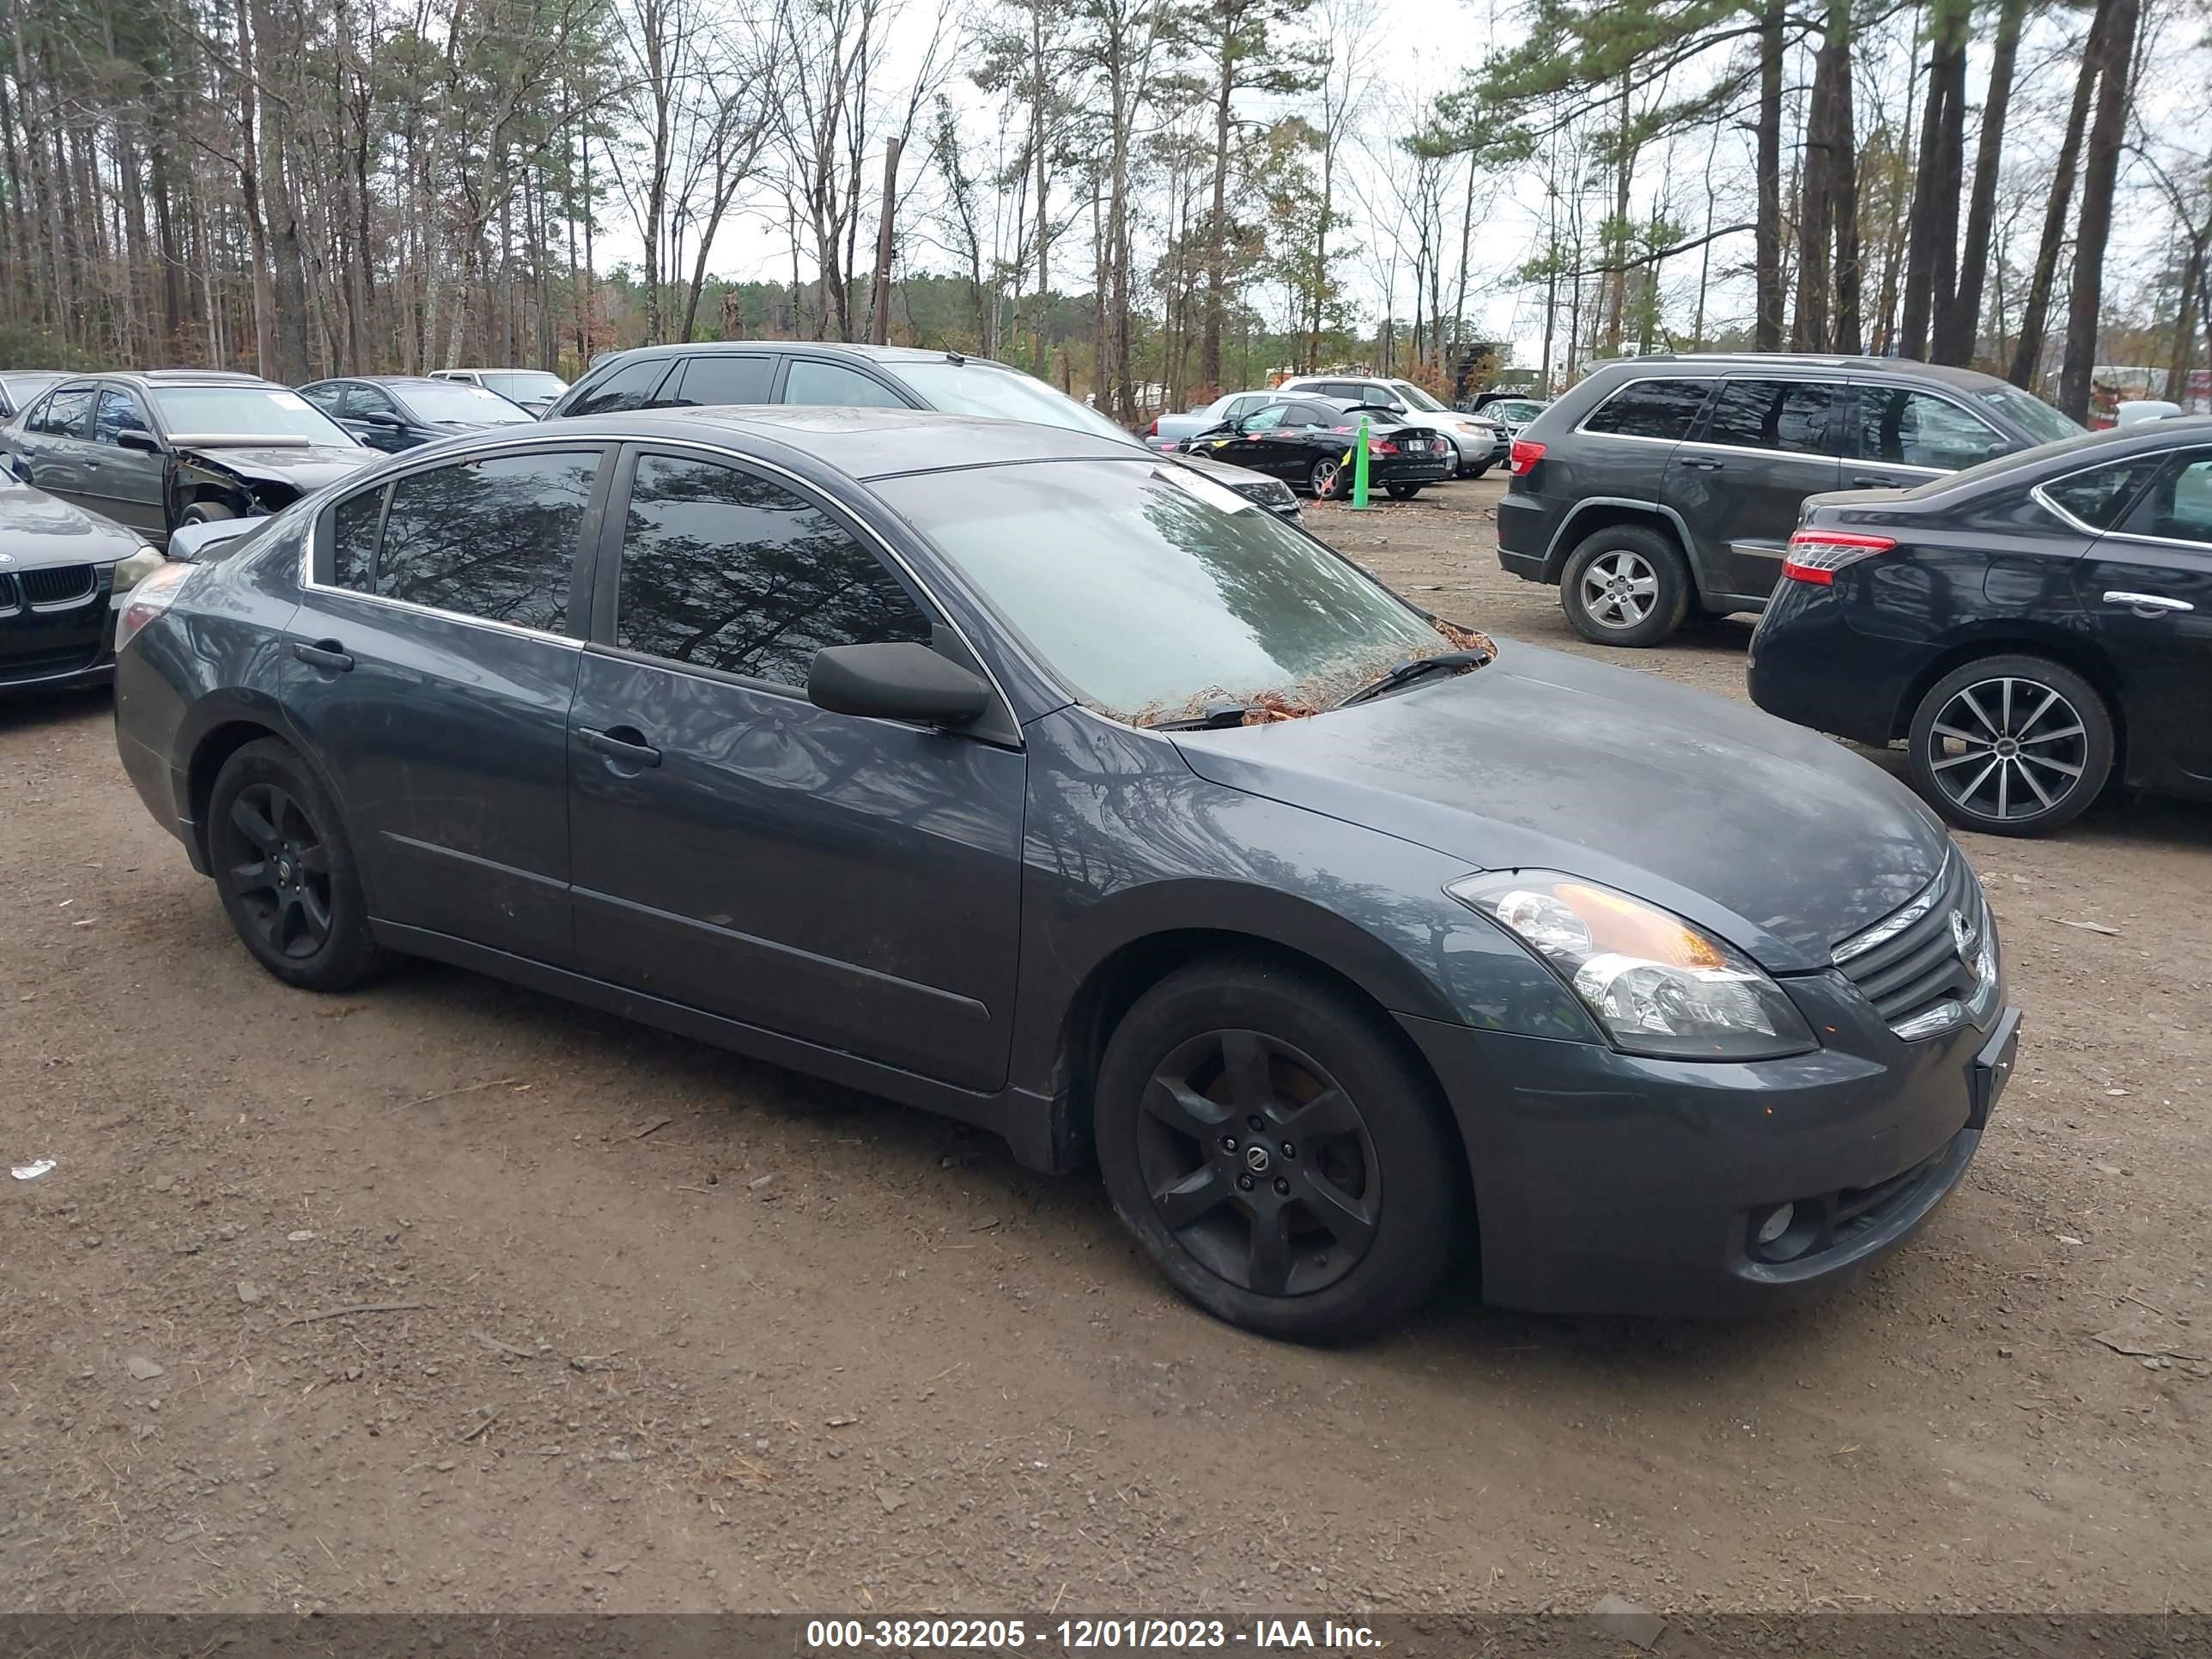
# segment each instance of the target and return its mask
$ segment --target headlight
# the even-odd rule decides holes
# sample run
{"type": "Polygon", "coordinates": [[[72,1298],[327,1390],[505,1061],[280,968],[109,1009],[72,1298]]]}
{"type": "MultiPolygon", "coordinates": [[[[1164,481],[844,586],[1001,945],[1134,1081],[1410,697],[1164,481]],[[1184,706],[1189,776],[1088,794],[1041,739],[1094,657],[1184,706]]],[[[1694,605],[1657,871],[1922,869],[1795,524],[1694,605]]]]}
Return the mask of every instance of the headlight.
{"type": "Polygon", "coordinates": [[[131,588],[167,562],[163,555],[149,546],[142,546],[134,553],[113,565],[110,593],[121,593],[131,588]]]}
{"type": "Polygon", "coordinates": [[[1672,914],[1612,890],[1554,872],[1525,871],[1514,875],[1476,875],[1449,884],[1447,892],[1514,933],[1566,981],[1615,1046],[1628,1052],[1679,1059],[1743,1060],[1802,1053],[1815,1047],[1811,1031],[1788,997],[1771,978],[1734,949],[1672,914]]]}

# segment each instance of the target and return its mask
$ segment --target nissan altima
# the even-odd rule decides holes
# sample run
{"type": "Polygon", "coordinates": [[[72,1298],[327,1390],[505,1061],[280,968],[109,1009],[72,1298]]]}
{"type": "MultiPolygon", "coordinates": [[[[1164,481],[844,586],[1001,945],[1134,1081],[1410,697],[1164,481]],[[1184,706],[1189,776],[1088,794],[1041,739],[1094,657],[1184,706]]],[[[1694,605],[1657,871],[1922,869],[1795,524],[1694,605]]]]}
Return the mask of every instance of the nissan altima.
{"type": "Polygon", "coordinates": [[[1036,1168],[1099,1167],[1113,1205],[1170,1282],[1215,1315],[1282,1338],[1341,1341],[1406,1316],[1449,1274],[1523,1308],[1728,1311],[1783,1303],[1845,1278],[1906,1237],[1961,1181],[2012,1066],[2016,1036],[1990,913],[1968,865],[1913,795],[1839,745],[1740,706],[1436,619],[1243,497],[1170,459],[1067,429],[901,410],[707,410],[595,416],[425,447],[349,479],[145,578],[118,620],[117,735],[125,769],[270,973],[309,992],[354,988],[404,954],[453,963],[987,1126],[1036,1168]]]}

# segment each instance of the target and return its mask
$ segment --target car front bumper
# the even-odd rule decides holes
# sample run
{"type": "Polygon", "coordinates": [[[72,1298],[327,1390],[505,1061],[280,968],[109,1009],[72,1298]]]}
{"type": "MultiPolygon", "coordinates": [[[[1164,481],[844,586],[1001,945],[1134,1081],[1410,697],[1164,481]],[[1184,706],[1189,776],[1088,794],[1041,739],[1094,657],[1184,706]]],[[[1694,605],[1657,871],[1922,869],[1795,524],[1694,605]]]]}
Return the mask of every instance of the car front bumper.
{"type": "Polygon", "coordinates": [[[13,611],[0,619],[0,695],[61,692],[108,684],[114,679],[114,617],[119,600],[112,597],[103,602],[97,599],[79,608],[43,613],[13,611]]]}
{"type": "Polygon", "coordinates": [[[2002,1006],[1985,1029],[1966,1024],[1942,1037],[1907,1043],[1841,1011],[1856,995],[1838,975],[1798,982],[1800,1001],[1833,1002],[1853,1047],[1890,1051],[1883,1059],[1830,1047],[1780,1060],[1741,1063],[1682,1062],[1626,1055],[1602,1045],[1518,1036],[1401,1016],[1401,1023],[1442,1079],[1464,1137],[1475,1188],[1484,1297],[1498,1305],[1553,1312],[1729,1316],[1789,1306],[1847,1282],[1909,1238],[1961,1181],[2010,1069],[2020,1014],[2002,1006]],[[1795,1206],[1808,1239],[1791,1260],[1773,1260],[1754,1240],[1759,1224],[1783,1202],[1795,1206]]]}

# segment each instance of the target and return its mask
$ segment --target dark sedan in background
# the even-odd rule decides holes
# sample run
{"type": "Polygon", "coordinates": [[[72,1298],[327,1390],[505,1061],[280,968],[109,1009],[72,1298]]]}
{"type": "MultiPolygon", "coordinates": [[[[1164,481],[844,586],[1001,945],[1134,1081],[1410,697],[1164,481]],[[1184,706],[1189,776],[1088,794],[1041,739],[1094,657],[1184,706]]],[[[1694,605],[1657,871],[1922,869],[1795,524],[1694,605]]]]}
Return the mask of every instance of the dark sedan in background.
{"type": "Polygon", "coordinates": [[[62,690],[106,683],[112,672],[113,601],[164,563],[163,556],[125,528],[0,474],[0,694],[28,689],[62,690]]]}
{"type": "Polygon", "coordinates": [[[1917,787],[1954,824],[1985,833],[2029,836],[2058,829],[2084,811],[2116,774],[2144,789],[2212,799],[2212,417],[2163,420],[2033,449],[1915,488],[1832,494],[1810,500],[1787,549],[1779,586],[1753,640],[1748,689],[1760,707],[1795,721],[1870,744],[1905,739],[1917,787]]]}
{"type": "Polygon", "coordinates": [[[427,377],[341,377],[301,386],[299,394],[368,447],[391,453],[470,431],[527,423],[537,416],[499,394],[477,385],[427,377]]]}
{"type": "Polygon", "coordinates": [[[1425,487],[1452,477],[1458,464],[1452,438],[1438,428],[1411,422],[1391,410],[1365,407],[1348,409],[1318,398],[1288,398],[1277,400],[1186,441],[1185,452],[1277,477],[1322,499],[1348,495],[1353,484],[1353,451],[1363,419],[1368,425],[1370,483],[1395,500],[1411,500],[1425,487]]]}
{"type": "Polygon", "coordinates": [[[116,521],[160,548],[179,525],[252,517],[273,511],[374,461],[377,457],[293,390],[240,374],[173,370],[76,376],[64,380],[0,429],[0,446],[15,476],[49,493],[116,521]]]}
{"type": "Polygon", "coordinates": [[[220,560],[164,567],[132,592],[119,628],[116,735],[124,768],[269,972],[305,989],[345,991],[402,951],[454,962],[988,1127],[1031,1166],[1066,1171],[1096,1156],[1115,1206],[1171,1284],[1215,1314],[1275,1336],[1341,1340],[1406,1314],[1463,1261],[1495,1300],[1530,1307],[1723,1310],[1776,1304],[1834,1283],[1902,1242],[1961,1180],[2014,1060],[1995,936],[1974,876],[1911,793],[1844,747],[1720,698],[1437,622],[1307,536],[1125,438],[900,410],[773,409],[608,416],[450,441],[249,528],[220,560]],[[1896,975],[1941,937],[1938,968],[1896,975]]]}

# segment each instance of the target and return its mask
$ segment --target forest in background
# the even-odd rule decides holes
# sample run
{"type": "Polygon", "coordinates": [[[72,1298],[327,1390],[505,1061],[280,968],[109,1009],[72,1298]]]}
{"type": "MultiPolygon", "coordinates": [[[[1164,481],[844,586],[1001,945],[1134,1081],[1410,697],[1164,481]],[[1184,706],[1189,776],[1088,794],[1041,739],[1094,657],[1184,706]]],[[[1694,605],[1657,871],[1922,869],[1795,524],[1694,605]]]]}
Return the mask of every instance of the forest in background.
{"type": "Polygon", "coordinates": [[[1456,346],[1520,339],[1522,364],[1552,384],[1620,351],[1728,346],[1894,354],[1988,368],[2083,415],[2100,364],[2148,368],[2138,390],[2182,387],[2206,362],[2212,226],[2212,25],[2204,0],[1527,0],[1422,9],[1421,22],[1484,41],[1455,84],[1417,94],[1409,66],[1436,47],[1388,9],[1344,0],[0,0],[0,366],[198,363],[258,368],[281,380],[493,362],[576,371],[598,351],[647,342],[751,336],[895,340],[1017,362],[1125,419],[1287,370],[1368,363],[1442,384],[1456,346]],[[755,251],[745,281],[715,274],[739,244],[755,251]]]}

